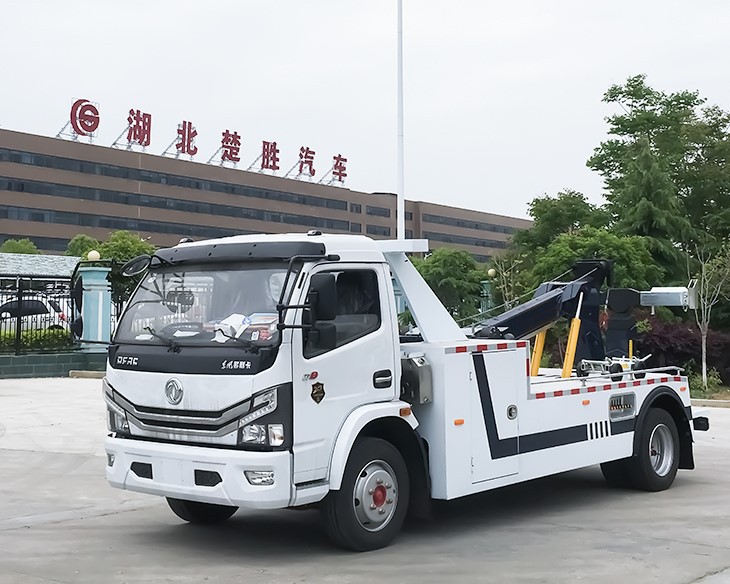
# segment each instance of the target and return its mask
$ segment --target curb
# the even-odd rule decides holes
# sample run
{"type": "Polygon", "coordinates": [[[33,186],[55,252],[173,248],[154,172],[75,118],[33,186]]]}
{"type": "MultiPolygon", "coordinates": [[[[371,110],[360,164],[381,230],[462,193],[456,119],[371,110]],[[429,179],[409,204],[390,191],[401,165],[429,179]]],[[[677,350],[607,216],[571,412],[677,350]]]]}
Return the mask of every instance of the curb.
{"type": "Polygon", "coordinates": [[[724,400],[702,399],[691,399],[691,406],[707,407],[711,407],[730,408],[730,400],[724,400]]]}
{"type": "Polygon", "coordinates": [[[105,371],[97,371],[75,370],[69,370],[69,378],[81,378],[102,379],[105,375],[105,371]]]}

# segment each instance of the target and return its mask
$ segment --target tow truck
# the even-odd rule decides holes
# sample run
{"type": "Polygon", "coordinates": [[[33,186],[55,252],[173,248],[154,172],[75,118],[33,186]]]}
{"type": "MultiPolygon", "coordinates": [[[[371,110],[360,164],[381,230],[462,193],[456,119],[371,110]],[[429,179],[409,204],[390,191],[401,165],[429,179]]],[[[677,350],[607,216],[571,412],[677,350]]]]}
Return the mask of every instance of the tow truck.
{"type": "Polygon", "coordinates": [[[677,367],[651,368],[622,348],[629,328],[615,322],[608,351],[596,315],[600,303],[612,304],[620,321],[633,303],[687,305],[688,288],[650,292],[599,290],[611,270],[611,263],[591,261],[575,266],[572,281],[545,283],[528,302],[466,331],[456,322],[412,264],[408,254],[428,252],[427,240],[383,240],[313,231],[308,233],[245,235],[179,244],[127,262],[124,273],[141,279],[119,320],[109,348],[103,390],[108,422],[106,479],[113,487],[165,497],[172,511],[186,522],[208,524],[226,521],[240,508],[267,509],[319,507],[325,530],[334,543],[357,552],[390,546],[408,515],[426,515],[433,500],[449,500],[599,463],[608,483],[651,491],[670,488],[679,469],[693,469],[693,431],[708,429],[709,421],[691,408],[687,379],[677,367]],[[571,325],[563,368],[540,368],[546,330],[565,318],[571,325]],[[418,335],[400,335],[395,297],[401,293],[417,326],[418,335]]]}

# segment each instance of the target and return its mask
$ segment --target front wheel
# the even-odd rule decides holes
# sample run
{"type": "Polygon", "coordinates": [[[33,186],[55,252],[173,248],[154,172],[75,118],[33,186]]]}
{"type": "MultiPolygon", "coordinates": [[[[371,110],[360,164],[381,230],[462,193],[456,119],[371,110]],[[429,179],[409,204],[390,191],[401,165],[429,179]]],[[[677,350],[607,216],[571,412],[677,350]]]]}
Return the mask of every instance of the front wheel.
{"type": "Polygon", "coordinates": [[[406,465],[399,451],[390,443],[381,439],[368,437],[356,442],[350,454],[345,470],[340,490],[330,492],[323,502],[321,509],[326,532],[335,544],[356,551],[367,551],[381,548],[390,544],[400,531],[406,515],[409,501],[409,478],[406,465]]]}
{"type": "Polygon", "coordinates": [[[238,508],[234,506],[227,506],[176,499],[167,497],[168,504],[174,513],[179,517],[184,520],[194,524],[211,524],[223,522],[229,518],[236,512],[238,508]]]}

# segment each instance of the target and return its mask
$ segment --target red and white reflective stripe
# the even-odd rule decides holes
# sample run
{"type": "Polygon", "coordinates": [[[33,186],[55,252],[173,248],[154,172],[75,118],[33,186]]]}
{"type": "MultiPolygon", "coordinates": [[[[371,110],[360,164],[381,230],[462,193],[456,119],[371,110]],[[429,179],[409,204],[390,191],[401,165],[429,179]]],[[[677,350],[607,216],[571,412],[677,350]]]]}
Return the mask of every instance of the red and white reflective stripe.
{"type": "Polygon", "coordinates": [[[445,354],[464,353],[478,353],[495,351],[512,350],[519,348],[527,348],[527,341],[514,341],[512,342],[495,342],[487,344],[467,345],[462,345],[454,347],[445,347],[445,354]]]}
{"type": "Polygon", "coordinates": [[[624,389],[633,387],[646,386],[671,382],[687,382],[687,379],[680,376],[666,377],[650,379],[634,380],[630,382],[617,382],[594,386],[584,386],[577,388],[566,389],[549,392],[540,392],[529,395],[529,399],[541,399],[588,393],[592,393],[600,391],[608,391],[616,389],[624,389]]]}

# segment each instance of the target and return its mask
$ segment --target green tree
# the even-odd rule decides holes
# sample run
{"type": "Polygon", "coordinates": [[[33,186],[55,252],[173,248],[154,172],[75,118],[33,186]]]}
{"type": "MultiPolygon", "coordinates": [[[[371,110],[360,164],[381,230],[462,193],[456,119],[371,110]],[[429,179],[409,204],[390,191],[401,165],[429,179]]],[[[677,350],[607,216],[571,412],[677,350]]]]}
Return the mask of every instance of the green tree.
{"type": "Polygon", "coordinates": [[[615,217],[615,229],[619,234],[639,236],[643,237],[653,258],[671,279],[675,280],[683,275],[683,255],[678,245],[689,240],[692,228],[683,213],[676,192],[676,188],[661,160],[652,152],[649,140],[645,137],[640,137],[632,151],[632,159],[626,164],[627,174],[624,178],[621,191],[615,193],[610,206],[615,217]]]}
{"type": "Polygon", "coordinates": [[[141,239],[138,235],[129,231],[121,230],[115,232],[104,242],[100,245],[98,250],[102,259],[110,259],[119,262],[124,262],[139,255],[146,254],[152,254],[155,250],[155,246],[146,241],[141,239]]]}
{"type": "Polygon", "coordinates": [[[416,258],[412,260],[416,268],[449,312],[456,318],[463,318],[476,314],[479,310],[479,302],[481,290],[481,282],[487,279],[486,271],[474,259],[467,251],[453,248],[442,247],[436,249],[429,255],[422,260],[416,258]]]}
{"type": "Polygon", "coordinates": [[[109,279],[112,287],[112,297],[117,306],[121,306],[134,289],[142,276],[126,277],[121,274],[121,265],[128,260],[143,254],[152,254],[155,250],[155,246],[143,240],[136,234],[129,231],[122,230],[114,232],[98,249],[102,260],[113,260],[112,269],[109,279]]]}
{"type": "MultiPolygon", "coordinates": [[[[721,241],[730,235],[730,120],[730,114],[715,106],[706,106],[706,100],[693,91],[666,93],[654,89],[647,85],[645,75],[638,75],[628,79],[623,85],[614,85],[604,94],[603,102],[620,107],[620,113],[607,117],[610,138],[602,142],[586,164],[603,177],[606,188],[606,196],[616,218],[626,210],[622,200],[635,182],[632,169],[639,140],[644,139],[649,142],[652,153],[659,165],[669,176],[678,198],[681,212],[688,220],[693,229],[690,239],[707,239],[708,232],[721,241]]],[[[676,234],[673,239],[675,243],[680,234],[676,234]]]]}
{"type": "Polygon", "coordinates": [[[661,281],[662,271],[655,263],[648,249],[645,239],[637,236],[621,236],[607,230],[586,227],[576,233],[560,235],[549,245],[538,253],[532,268],[525,276],[533,288],[543,282],[553,280],[558,276],[570,270],[574,262],[581,259],[603,259],[614,260],[614,287],[630,287],[639,290],[645,290],[661,281]]]}
{"type": "Polygon", "coordinates": [[[695,310],[695,319],[701,335],[701,356],[702,382],[706,392],[708,388],[707,355],[707,340],[713,307],[720,302],[722,296],[730,291],[730,244],[726,244],[719,253],[714,254],[707,248],[697,246],[695,250],[695,259],[700,268],[695,275],[697,282],[697,306],[695,310]]]}
{"type": "Polygon", "coordinates": [[[67,256],[86,258],[86,254],[90,251],[95,249],[98,251],[100,244],[100,242],[93,238],[85,234],[78,234],[69,241],[66,252],[67,256]]]}
{"type": "Polygon", "coordinates": [[[610,214],[604,209],[590,203],[582,193],[569,189],[560,192],[554,197],[547,196],[534,198],[529,205],[528,213],[534,222],[530,229],[518,231],[513,238],[514,246],[523,252],[533,252],[548,245],[559,235],[565,233],[569,234],[587,226],[599,228],[608,226],[610,214]]]}
{"type": "Polygon", "coordinates": [[[12,239],[6,240],[0,247],[0,253],[32,254],[39,254],[41,253],[29,238],[19,239],[20,240],[12,239]]]}

